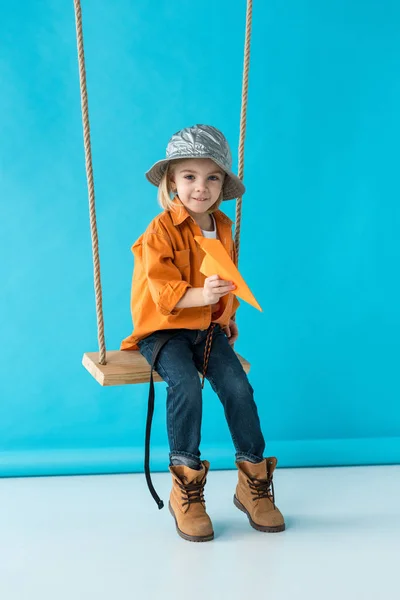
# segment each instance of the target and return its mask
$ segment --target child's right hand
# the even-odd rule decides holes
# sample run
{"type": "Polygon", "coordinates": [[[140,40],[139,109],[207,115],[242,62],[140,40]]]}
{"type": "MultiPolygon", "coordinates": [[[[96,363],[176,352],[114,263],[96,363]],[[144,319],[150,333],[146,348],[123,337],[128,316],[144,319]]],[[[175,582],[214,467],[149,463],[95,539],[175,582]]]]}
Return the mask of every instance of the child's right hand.
{"type": "Polygon", "coordinates": [[[220,279],[218,275],[213,275],[205,279],[203,290],[203,296],[206,304],[214,304],[218,302],[220,298],[224,296],[233,291],[236,287],[233,282],[220,279]]]}

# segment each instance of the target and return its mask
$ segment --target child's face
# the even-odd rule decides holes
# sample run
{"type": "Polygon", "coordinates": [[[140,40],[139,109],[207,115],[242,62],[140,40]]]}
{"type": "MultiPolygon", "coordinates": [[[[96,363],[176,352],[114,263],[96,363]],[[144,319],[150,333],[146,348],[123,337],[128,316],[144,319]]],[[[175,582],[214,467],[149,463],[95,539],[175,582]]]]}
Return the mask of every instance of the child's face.
{"type": "Polygon", "coordinates": [[[206,158],[202,159],[188,159],[178,163],[172,172],[171,179],[175,184],[179,198],[187,209],[190,212],[198,214],[204,213],[210,209],[220,196],[225,176],[224,172],[213,160],[206,158]]]}

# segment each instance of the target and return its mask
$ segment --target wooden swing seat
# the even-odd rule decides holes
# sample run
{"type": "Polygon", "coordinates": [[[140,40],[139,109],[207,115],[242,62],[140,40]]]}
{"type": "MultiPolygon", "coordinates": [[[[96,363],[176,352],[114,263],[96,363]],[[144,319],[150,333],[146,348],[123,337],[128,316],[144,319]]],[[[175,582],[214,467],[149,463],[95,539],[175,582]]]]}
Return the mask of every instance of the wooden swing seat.
{"type": "MultiPolygon", "coordinates": [[[[145,358],[137,351],[107,351],[107,363],[104,365],[99,364],[99,352],[88,352],[83,355],[82,364],[101,386],[107,386],[144,383],[150,382],[150,367],[145,358]]],[[[250,371],[250,363],[237,353],[236,353],[246,373],[250,371]]],[[[154,381],[159,382],[163,381],[161,377],[154,370],[154,381]]]]}

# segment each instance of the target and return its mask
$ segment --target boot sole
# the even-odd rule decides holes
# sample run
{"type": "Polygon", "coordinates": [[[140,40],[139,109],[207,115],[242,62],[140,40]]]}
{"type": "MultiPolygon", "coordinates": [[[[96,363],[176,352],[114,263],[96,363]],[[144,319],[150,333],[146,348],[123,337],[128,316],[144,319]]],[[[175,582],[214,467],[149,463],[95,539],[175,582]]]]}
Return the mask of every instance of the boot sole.
{"type": "Polygon", "coordinates": [[[233,501],[235,506],[247,515],[250,525],[255,529],[259,531],[273,533],[280,532],[285,530],[285,524],[276,526],[263,526],[256,523],[252,520],[250,514],[237,498],[234,494],[233,501]]]}
{"type": "Polygon", "coordinates": [[[176,530],[179,536],[188,541],[195,542],[205,542],[210,541],[214,539],[214,531],[213,533],[206,536],[191,536],[187,534],[186,534],[179,529],[175,514],[169,501],[169,510],[174,519],[176,527],[176,530]]]}

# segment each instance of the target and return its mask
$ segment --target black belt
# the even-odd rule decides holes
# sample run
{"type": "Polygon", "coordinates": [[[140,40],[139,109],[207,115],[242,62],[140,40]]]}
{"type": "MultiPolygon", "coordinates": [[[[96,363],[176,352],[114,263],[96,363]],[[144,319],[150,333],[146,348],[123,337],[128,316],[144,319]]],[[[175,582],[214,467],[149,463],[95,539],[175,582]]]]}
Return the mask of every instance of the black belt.
{"type": "Polygon", "coordinates": [[[145,460],[144,465],[147,484],[151,494],[156,502],[159,509],[163,508],[164,504],[155,490],[151,480],[149,463],[150,455],[150,440],[152,420],[154,411],[154,403],[155,395],[153,375],[154,367],[160,352],[164,345],[177,334],[180,330],[164,330],[157,333],[157,340],[154,347],[151,361],[150,382],[148,402],[148,408],[146,426],[145,449],[145,460]]]}
{"type": "MultiPolygon", "coordinates": [[[[182,330],[162,330],[157,332],[157,339],[153,349],[151,361],[150,382],[148,402],[148,408],[146,425],[145,446],[145,459],[144,466],[146,479],[149,490],[159,509],[164,508],[164,503],[159,497],[152,483],[149,464],[150,460],[150,440],[152,420],[154,411],[155,390],[154,388],[153,371],[160,352],[166,343],[182,330]]],[[[204,380],[207,368],[213,337],[213,332],[215,328],[215,324],[211,324],[208,332],[205,349],[203,369],[202,389],[204,385],[204,380]]]]}

